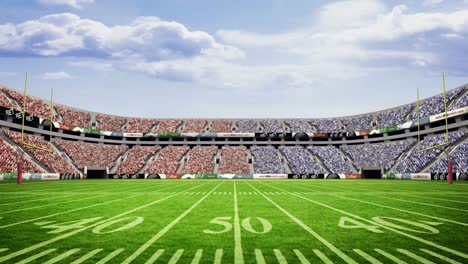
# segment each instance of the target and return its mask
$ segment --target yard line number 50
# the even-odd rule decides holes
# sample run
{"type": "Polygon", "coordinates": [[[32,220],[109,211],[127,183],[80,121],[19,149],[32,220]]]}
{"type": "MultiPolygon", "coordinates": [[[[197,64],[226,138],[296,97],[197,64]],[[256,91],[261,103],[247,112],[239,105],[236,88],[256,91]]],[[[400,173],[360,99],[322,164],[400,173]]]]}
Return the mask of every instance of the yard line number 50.
{"type": "MultiPolygon", "coordinates": [[[[251,233],[258,234],[264,234],[269,233],[272,229],[272,225],[268,220],[258,217],[248,217],[241,222],[241,226],[247,231],[251,233]],[[253,227],[252,222],[258,222],[261,224],[261,228],[257,229],[253,227]]],[[[211,234],[213,235],[225,233],[231,231],[234,225],[231,223],[232,217],[218,217],[209,222],[212,224],[218,225],[222,227],[222,229],[214,230],[207,229],[203,231],[206,234],[211,234]]]]}

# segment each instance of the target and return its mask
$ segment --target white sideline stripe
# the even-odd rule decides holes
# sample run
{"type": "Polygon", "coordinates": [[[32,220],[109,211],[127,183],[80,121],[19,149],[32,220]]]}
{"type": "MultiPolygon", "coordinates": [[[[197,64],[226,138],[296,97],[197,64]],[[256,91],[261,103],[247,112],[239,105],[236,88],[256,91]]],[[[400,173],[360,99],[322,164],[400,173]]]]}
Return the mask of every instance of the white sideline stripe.
{"type": "Polygon", "coordinates": [[[403,249],[397,249],[397,251],[407,256],[424,264],[435,264],[435,263],[417,255],[413,253],[403,249]]]}
{"type": "MultiPolygon", "coordinates": [[[[322,206],[332,210],[355,218],[365,222],[380,226],[380,227],[394,232],[413,239],[423,243],[440,249],[464,258],[468,260],[468,255],[458,251],[421,238],[415,236],[401,231],[391,227],[378,223],[369,220],[359,216],[340,209],[335,208],[317,201],[312,200],[302,196],[293,194],[295,196],[300,198],[322,206]]],[[[268,185],[274,188],[283,190],[274,186],[268,185]]]]}
{"type": "Polygon", "coordinates": [[[130,263],[134,260],[149,247],[154,243],[160,238],[166,234],[169,230],[179,222],[187,215],[196,207],[202,202],[215,190],[220,186],[223,182],[222,182],[212,189],[208,194],[204,196],[198,201],[188,209],[171,222],[171,223],[161,230],[158,233],[145,243],[139,248],[130,256],[125,260],[121,263],[130,263]]]}
{"type": "Polygon", "coordinates": [[[368,261],[373,264],[384,264],[378,260],[370,255],[359,249],[353,249],[353,251],[354,251],[359,255],[368,261]]]}
{"type": "Polygon", "coordinates": [[[53,264],[58,262],[80,251],[82,249],[76,248],[78,249],[72,249],[63,253],[48,261],[43,264],[53,264]]]}
{"type": "Polygon", "coordinates": [[[408,263],[404,261],[383,250],[379,249],[373,249],[377,252],[387,258],[398,264],[406,264],[408,263]]]}
{"type": "Polygon", "coordinates": [[[274,253],[277,259],[279,264],[285,264],[289,263],[287,261],[283,255],[280,250],[276,249],[274,249],[274,253]]]}
{"type": "MultiPolygon", "coordinates": [[[[15,257],[25,254],[42,247],[69,237],[104,223],[121,217],[125,215],[129,214],[155,204],[159,203],[163,201],[171,198],[179,194],[186,192],[187,190],[185,190],[169,196],[168,196],[146,204],[114,216],[107,219],[88,226],[59,236],[42,242],[7,255],[0,258],[0,263],[8,260],[15,257]]],[[[206,183],[192,187],[188,189],[189,190],[205,185],[206,183]]],[[[179,187],[177,186],[167,187],[170,188],[179,187]]],[[[129,198],[127,197],[122,199],[129,198]]]]}
{"type": "Polygon", "coordinates": [[[72,264],[80,264],[84,262],[95,255],[103,250],[104,249],[96,249],[92,251],[83,256],[71,263],[72,264]]]}
{"type": "Polygon", "coordinates": [[[54,249],[50,249],[37,254],[23,260],[19,262],[16,263],[18,264],[25,264],[35,260],[51,253],[57,250],[58,249],[52,248],[54,249]]]}
{"type": "MultiPolygon", "coordinates": [[[[297,224],[313,236],[341,258],[348,263],[357,264],[359,264],[339,249],[325,239],[316,232],[311,228],[305,224],[286,210],[280,206],[272,200],[267,196],[262,194],[262,196],[275,206],[297,224]]],[[[258,191],[256,188],[249,184],[249,185],[257,191],[258,191]]]]}
{"type": "Polygon", "coordinates": [[[28,203],[38,201],[48,200],[53,199],[61,198],[75,195],[76,196],[78,194],[68,194],[66,195],[58,196],[54,196],[52,197],[39,199],[33,200],[20,201],[16,202],[6,203],[0,204],[0,206],[9,205],[24,203],[28,203]]]}
{"type": "Polygon", "coordinates": [[[255,253],[257,264],[266,264],[264,257],[261,250],[257,249],[255,249],[255,253]]]}
{"type": "Polygon", "coordinates": [[[452,264],[463,264],[459,262],[451,259],[447,257],[434,252],[430,250],[424,249],[420,249],[421,251],[426,253],[432,256],[440,259],[452,264]]]}
{"type": "Polygon", "coordinates": [[[145,263],[146,264],[152,264],[156,262],[159,257],[163,254],[165,250],[164,249],[160,249],[156,251],[145,263]]]}
{"type": "Polygon", "coordinates": [[[313,251],[317,257],[318,257],[326,264],[334,264],[334,262],[332,261],[324,254],[319,250],[317,249],[313,249],[313,251]]]}
{"type": "Polygon", "coordinates": [[[217,249],[215,253],[215,257],[214,264],[221,264],[222,259],[223,255],[223,249],[217,249]]]}
{"type": "Polygon", "coordinates": [[[302,264],[311,264],[306,258],[299,250],[295,249],[293,250],[296,255],[300,261],[301,263],[302,264]]]}
{"type": "Polygon", "coordinates": [[[198,249],[191,263],[192,264],[197,264],[199,263],[203,253],[203,250],[202,249],[198,249]]]}
{"type": "Polygon", "coordinates": [[[235,248],[235,254],[234,263],[237,264],[242,264],[244,263],[243,252],[241,241],[241,231],[239,215],[238,208],[238,203],[237,194],[236,181],[234,181],[234,228],[235,248]]]}
{"type": "Polygon", "coordinates": [[[183,249],[180,249],[176,251],[176,252],[169,261],[168,264],[176,264],[180,258],[184,251],[183,249]]]}
{"type": "Polygon", "coordinates": [[[102,264],[106,263],[118,255],[126,249],[118,249],[114,251],[108,255],[104,258],[97,262],[96,264],[102,264]]]}

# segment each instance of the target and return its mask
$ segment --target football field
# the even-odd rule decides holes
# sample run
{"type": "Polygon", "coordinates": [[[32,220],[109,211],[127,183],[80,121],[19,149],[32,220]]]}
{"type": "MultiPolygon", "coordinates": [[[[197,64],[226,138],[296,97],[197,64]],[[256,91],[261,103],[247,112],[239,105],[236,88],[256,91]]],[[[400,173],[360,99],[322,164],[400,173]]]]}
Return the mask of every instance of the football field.
{"type": "Polygon", "coordinates": [[[0,183],[0,263],[240,263],[468,263],[468,184],[458,182],[450,186],[441,181],[360,180],[88,180],[80,181],[27,182],[20,186],[13,183],[0,183]]]}

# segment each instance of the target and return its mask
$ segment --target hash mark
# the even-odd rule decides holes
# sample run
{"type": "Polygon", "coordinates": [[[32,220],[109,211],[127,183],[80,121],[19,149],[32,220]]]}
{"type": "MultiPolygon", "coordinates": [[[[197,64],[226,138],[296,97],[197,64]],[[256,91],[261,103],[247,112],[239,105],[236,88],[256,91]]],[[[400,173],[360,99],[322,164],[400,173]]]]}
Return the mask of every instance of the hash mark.
{"type": "Polygon", "coordinates": [[[333,261],[332,261],[324,254],[319,250],[317,249],[313,249],[313,251],[317,256],[318,257],[325,263],[328,264],[333,264],[333,261]]]}
{"type": "Polygon", "coordinates": [[[45,264],[53,264],[58,262],[80,251],[82,249],[77,248],[76,249],[72,249],[67,251],[44,263],[45,264]]]}
{"type": "Polygon", "coordinates": [[[353,251],[354,251],[359,255],[368,261],[373,264],[384,264],[370,255],[359,249],[353,249],[353,251]]]}
{"type": "Polygon", "coordinates": [[[185,251],[182,249],[177,250],[176,252],[169,261],[168,264],[176,264],[180,258],[182,254],[185,251]]]}
{"type": "Polygon", "coordinates": [[[424,249],[419,249],[422,251],[430,255],[445,261],[452,264],[463,264],[459,262],[451,259],[447,257],[434,252],[430,250],[424,249]]]}
{"type": "Polygon", "coordinates": [[[214,264],[221,264],[221,262],[223,255],[223,249],[217,249],[215,253],[215,257],[214,264]]]}
{"type": "Polygon", "coordinates": [[[274,253],[277,259],[280,264],[287,264],[287,262],[285,258],[281,252],[280,250],[276,249],[274,249],[274,253]]]}
{"type": "Polygon", "coordinates": [[[300,261],[301,263],[302,264],[311,264],[306,258],[299,250],[295,249],[293,250],[296,255],[300,261]]]}
{"type": "Polygon", "coordinates": [[[257,249],[255,249],[255,253],[257,264],[266,264],[264,257],[261,250],[257,249]]]}
{"type": "Polygon", "coordinates": [[[387,252],[380,249],[374,249],[375,251],[389,259],[395,262],[395,263],[402,264],[408,264],[404,261],[403,261],[396,257],[391,254],[387,253],[387,252]]]}
{"type": "Polygon", "coordinates": [[[102,264],[106,263],[116,256],[120,254],[120,253],[124,251],[124,249],[118,249],[114,251],[98,262],[95,264],[102,264]]]}
{"type": "Polygon", "coordinates": [[[96,249],[92,251],[83,256],[77,260],[76,260],[70,264],[80,264],[84,262],[95,255],[103,250],[104,249],[96,249]]]}
{"type": "Polygon", "coordinates": [[[160,249],[156,251],[145,263],[146,264],[151,264],[155,262],[156,262],[157,259],[162,255],[165,250],[164,249],[160,249]]]}
{"type": "Polygon", "coordinates": [[[191,263],[192,264],[198,264],[202,256],[203,252],[203,250],[202,249],[198,249],[191,263]]]}
{"type": "Polygon", "coordinates": [[[397,249],[397,251],[401,253],[406,255],[407,256],[424,264],[435,264],[435,263],[417,255],[413,253],[403,249],[397,249]]]}
{"type": "Polygon", "coordinates": [[[35,260],[44,256],[57,250],[58,249],[52,248],[54,249],[50,249],[37,254],[23,260],[19,262],[16,263],[18,264],[25,264],[35,260]]]}

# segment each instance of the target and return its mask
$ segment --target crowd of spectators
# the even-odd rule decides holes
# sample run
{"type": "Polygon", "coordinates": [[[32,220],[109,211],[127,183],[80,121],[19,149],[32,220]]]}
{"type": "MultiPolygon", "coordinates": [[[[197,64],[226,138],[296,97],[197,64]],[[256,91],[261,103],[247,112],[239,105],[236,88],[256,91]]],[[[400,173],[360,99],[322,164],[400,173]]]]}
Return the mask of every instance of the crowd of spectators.
{"type": "Polygon", "coordinates": [[[286,125],[290,128],[290,132],[295,133],[309,133],[314,132],[314,130],[309,123],[305,120],[293,119],[295,120],[285,120],[286,125]]]}
{"type": "MultiPolygon", "coordinates": [[[[456,173],[468,173],[468,142],[466,141],[457,146],[457,148],[449,154],[452,160],[453,168],[452,172],[456,173]]],[[[448,160],[447,156],[442,156],[444,157],[430,167],[429,172],[434,173],[448,173],[448,160]]]]}
{"type": "Polygon", "coordinates": [[[124,133],[145,133],[149,132],[152,127],[157,123],[157,120],[153,119],[136,118],[133,118],[129,119],[127,127],[124,129],[124,133]]]}
{"type": "MultiPolygon", "coordinates": [[[[440,94],[427,99],[420,102],[420,117],[428,117],[432,115],[440,114],[445,112],[444,98],[443,94],[440,94]]],[[[458,97],[464,90],[462,86],[462,88],[455,89],[447,92],[446,95],[447,103],[447,107],[451,101],[458,97]]],[[[415,121],[418,117],[418,113],[417,109],[413,112],[412,117],[415,121]]]]}
{"type": "Polygon", "coordinates": [[[207,122],[204,120],[188,120],[185,122],[185,126],[183,128],[182,133],[203,133],[207,122]]]}
{"type": "Polygon", "coordinates": [[[183,173],[195,174],[204,173],[213,173],[215,161],[214,158],[217,152],[217,147],[205,147],[195,146],[190,152],[189,158],[184,164],[181,171],[183,173]]]}
{"type": "MultiPolygon", "coordinates": [[[[79,173],[70,163],[67,159],[54,149],[50,152],[43,150],[49,150],[50,148],[49,142],[48,142],[41,137],[33,135],[25,134],[24,136],[24,140],[27,144],[35,146],[42,149],[33,148],[29,148],[28,152],[51,172],[56,173],[71,173],[69,174],[79,173]]],[[[9,131],[5,131],[6,135],[17,144],[21,145],[21,133],[9,131]]]]}
{"type": "Polygon", "coordinates": [[[335,119],[317,119],[312,121],[312,124],[316,126],[317,128],[317,132],[333,133],[337,133],[342,132],[342,130],[337,120],[335,119]]]}
{"type": "Polygon", "coordinates": [[[273,147],[269,146],[261,147],[253,146],[255,147],[250,148],[254,158],[254,169],[255,173],[262,174],[282,174],[286,173],[279,155],[278,150],[273,147]]]}
{"type": "Polygon", "coordinates": [[[352,173],[356,172],[354,168],[350,165],[348,161],[344,159],[337,148],[333,146],[310,146],[306,148],[308,149],[315,155],[316,155],[322,159],[326,167],[333,173],[352,173]]]}
{"type": "Polygon", "coordinates": [[[468,106],[468,92],[464,94],[460,100],[451,105],[450,104],[449,110],[453,110],[466,107],[468,106]]]}
{"type": "MultiPolygon", "coordinates": [[[[418,150],[418,147],[414,147],[408,155],[398,161],[396,167],[392,171],[396,173],[414,173],[419,172],[427,165],[432,162],[441,154],[442,150],[437,148],[428,150],[420,153],[418,150]]],[[[427,137],[421,141],[421,149],[427,149],[437,145],[442,144],[446,141],[445,134],[427,137]]],[[[461,131],[455,131],[449,133],[449,144],[442,146],[443,150],[451,144],[458,140],[464,136],[465,132],[461,131]]]]}
{"type": "Polygon", "coordinates": [[[153,146],[149,147],[143,146],[136,146],[131,148],[126,158],[120,164],[118,168],[115,173],[118,174],[136,174],[145,164],[147,160],[150,156],[154,154],[162,148],[159,146],[153,146]]]}
{"type": "Polygon", "coordinates": [[[372,126],[372,115],[370,114],[362,114],[364,115],[360,115],[351,117],[342,118],[341,120],[344,126],[346,131],[356,131],[371,130],[372,126]]]}
{"type": "Polygon", "coordinates": [[[87,128],[90,127],[90,123],[91,117],[90,113],[85,111],[82,111],[65,106],[61,105],[56,105],[54,106],[63,119],[64,123],[75,126],[83,128],[87,128]]]}
{"type": "Polygon", "coordinates": [[[303,147],[295,146],[297,147],[280,147],[281,152],[287,160],[289,167],[293,173],[300,174],[317,174],[326,173],[326,171],[318,164],[307,150],[303,147]]]}
{"type": "Polygon", "coordinates": [[[406,117],[412,109],[412,105],[408,104],[400,107],[386,110],[378,112],[377,115],[377,123],[379,128],[387,127],[391,126],[395,126],[403,124],[406,122],[406,117]]]}
{"type": "Polygon", "coordinates": [[[245,146],[231,147],[226,146],[222,147],[221,154],[221,158],[220,163],[218,169],[218,173],[223,174],[246,174],[251,173],[247,159],[247,150],[245,146]]]}
{"type": "Polygon", "coordinates": [[[390,142],[378,143],[354,145],[346,145],[340,146],[340,149],[351,157],[356,168],[370,167],[374,166],[379,167],[384,167],[385,171],[389,170],[394,164],[398,158],[402,153],[406,151],[410,148],[415,144],[416,140],[412,139],[390,142]]]}
{"type": "Polygon", "coordinates": [[[259,126],[257,121],[255,120],[240,120],[236,122],[237,130],[237,132],[242,133],[255,133],[259,132],[259,126]]]}
{"type": "Polygon", "coordinates": [[[177,132],[178,127],[181,125],[182,121],[180,120],[170,119],[172,120],[167,119],[165,120],[161,120],[158,127],[156,131],[158,133],[169,133],[177,132]]]}
{"type": "Polygon", "coordinates": [[[229,120],[212,120],[211,125],[210,132],[215,133],[232,133],[232,128],[233,122],[229,120]]]}
{"type": "Polygon", "coordinates": [[[269,133],[283,133],[284,131],[283,125],[282,125],[281,121],[277,120],[261,120],[260,122],[264,129],[264,132],[269,133]]]}
{"type": "MultiPolygon", "coordinates": [[[[26,96],[27,103],[26,107],[26,111],[27,113],[36,117],[45,119],[50,120],[50,114],[51,112],[50,107],[50,103],[40,99],[29,96],[26,96]]],[[[10,97],[14,99],[23,106],[24,102],[24,98],[23,94],[15,90],[11,90],[6,88],[2,88],[3,91],[7,93],[10,97]]]]}
{"type": "Polygon", "coordinates": [[[124,153],[128,148],[127,146],[108,145],[89,143],[83,143],[74,141],[70,141],[58,139],[54,139],[54,143],[70,157],[73,161],[76,166],[80,169],[84,169],[85,166],[106,167],[112,168],[115,163],[118,156],[124,153]]]}
{"type": "Polygon", "coordinates": [[[99,114],[98,114],[96,115],[97,127],[98,129],[103,131],[120,132],[122,131],[122,128],[128,120],[124,117],[99,114]]]}
{"type": "Polygon", "coordinates": [[[20,110],[18,106],[11,102],[1,90],[0,92],[0,106],[1,106],[8,109],[20,110]]]}
{"type": "Polygon", "coordinates": [[[148,167],[144,171],[144,173],[155,174],[171,174],[176,173],[181,161],[181,159],[186,153],[189,149],[189,147],[169,146],[164,148],[160,151],[158,155],[148,167]]]}
{"type": "MultiPolygon", "coordinates": [[[[9,144],[0,136],[0,173],[13,173],[17,172],[17,165],[19,157],[19,154],[16,149],[9,144]]],[[[22,168],[23,172],[28,173],[44,173],[45,171],[39,166],[33,162],[25,156],[23,156],[23,161],[22,168]]]]}

